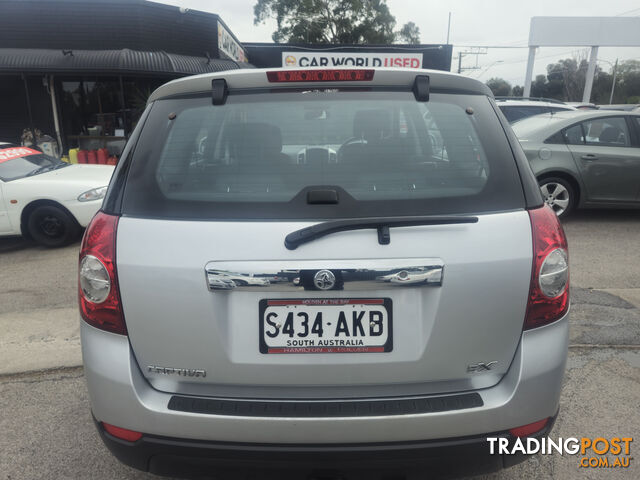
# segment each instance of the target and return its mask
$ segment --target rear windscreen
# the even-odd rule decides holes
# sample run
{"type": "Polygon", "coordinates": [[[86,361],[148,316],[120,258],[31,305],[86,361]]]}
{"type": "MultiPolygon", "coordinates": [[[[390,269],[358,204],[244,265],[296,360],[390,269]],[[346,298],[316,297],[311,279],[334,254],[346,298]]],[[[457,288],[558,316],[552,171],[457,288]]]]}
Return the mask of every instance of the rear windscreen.
{"type": "Polygon", "coordinates": [[[429,102],[417,102],[411,92],[321,89],[317,90],[231,94],[224,105],[212,105],[210,96],[167,99],[154,102],[136,146],[123,200],[124,215],[166,218],[301,218],[332,218],[364,216],[483,212],[524,207],[523,193],[512,154],[497,116],[485,96],[432,93],[429,102]],[[328,200],[314,191],[335,190],[328,200]]]}

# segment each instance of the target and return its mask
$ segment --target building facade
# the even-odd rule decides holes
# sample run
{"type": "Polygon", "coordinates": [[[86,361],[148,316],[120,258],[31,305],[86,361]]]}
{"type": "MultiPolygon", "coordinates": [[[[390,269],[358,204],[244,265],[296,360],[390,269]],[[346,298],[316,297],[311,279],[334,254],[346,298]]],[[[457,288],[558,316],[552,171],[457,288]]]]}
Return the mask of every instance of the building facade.
{"type": "Polygon", "coordinates": [[[283,67],[287,68],[326,67],[343,68],[352,66],[422,68],[450,70],[452,45],[313,45],[258,43],[241,43],[217,15],[140,0],[0,0],[0,11],[3,15],[3,25],[0,29],[0,141],[22,143],[26,139],[47,135],[55,139],[63,154],[72,149],[88,150],[108,149],[110,155],[118,156],[140,117],[150,93],[161,84],[181,76],[251,67],[283,67]]]}
{"type": "Polygon", "coordinates": [[[4,19],[0,34],[0,140],[20,143],[23,135],[46,134],[57,140],[63,151],[73,148],[89,149],[105,148],[117,155],[135,126],[150,93],[161,84],[182,76],[246,67],[246,53],[236,38],[217,15],[194,11],[182,11],[176,7],[139,0],[0,0],[0,9],[4,19]]]}

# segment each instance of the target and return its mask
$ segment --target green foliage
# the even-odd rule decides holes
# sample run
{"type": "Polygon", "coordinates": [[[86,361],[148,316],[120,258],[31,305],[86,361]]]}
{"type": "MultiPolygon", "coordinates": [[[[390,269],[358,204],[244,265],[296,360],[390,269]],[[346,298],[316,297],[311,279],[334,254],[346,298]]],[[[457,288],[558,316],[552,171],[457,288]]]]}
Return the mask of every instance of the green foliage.
{"type": "Polygon", "coordinates": [[[640,103],[640,61],[636,60],[627,60],[618,65],[614,98],[612,103],[640,103]]]}
{"type": "Polygon", "coordinates": [[[628,60],[620,63],[617,68],[618,75],[624,76],[636,74],[640,73],[640,60],[628,60]]]}
{"type": "Polygon", "coordinates": [[[254,7],[254,24],[264,23],[268,18],[276,19],[277,29],[271,36],[276,43],[284,42],[299,43],[388,44],[399,38],[410,43],[419,43],[420,29],[412,22],[406,23],[399,32],[393,32],[396,22],[395,18],[390,12],[385,0],[258,0],[254,7]]]}
{"type": "MultiPolygon", "coordinates": [[[[585,59],[579,61],[574,58],[560,60],[556,63],[547,65],[547,76],[546,95],[541,95],[550,98],[563,99],[566,101],[581,101],[584,88],[588,63],[585,59]]],[[[600,68],[596,66],[596,76],[601,72],[600,68]]]]}
{"type": "MultiPolygon", "coordinates": [[[[588,63],[585,59],[579,60],[570,58],[561,60],[547,66],[547,75],[538,75],[532,83],[531,92],[531,97],[543,97],[552,98],[564,101],[582,101],[588,63]]],[[[628,60],[618,64],[614,94],[612,103],[634,103],[634,96],[638,96],[640,92],[640,61],[634,60],[628,60]]],[[[597,65],[592,88],[591,102],[598,104],[608,104],[613,81],[613,67],[606,73],[601,67],[597,65]]]]}
{"type": "Polygon", "coordinates": [[[407,22],[397,33],[397,39],[400,43],[413,44],[420,44],[420,31],[418,26],[413,22],[407,22]]]}
{"type": "Polygon", "coordinates": [[[540,74],[536,76],[531,86],[530,97],[548,97],[547,86],[546,88],[547,79],[545,75],[540,74]]]}
{"type": "Polygon", "coordinates": [[[492,91],[495,96],[510,96],[512,89],[511,84],[505,80],[501,78],[491,78],[485,83],[492,91]]]}

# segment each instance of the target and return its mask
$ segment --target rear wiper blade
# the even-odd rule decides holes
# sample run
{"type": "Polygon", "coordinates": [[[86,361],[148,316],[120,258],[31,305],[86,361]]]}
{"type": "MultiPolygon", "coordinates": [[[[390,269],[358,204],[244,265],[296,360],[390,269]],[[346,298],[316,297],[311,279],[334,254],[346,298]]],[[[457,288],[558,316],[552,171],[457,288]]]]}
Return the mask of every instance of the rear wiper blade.
{"type": "Polygon", "coordinates": [[[284,241],[286,249],[293,250],[303,244],[330,234],[343,231],[365,229],[378,229],[378,240],[380,244],[390,244],[390,238],[389,227],[397,227],[427,225],[468,224],[479,222],[477,216],[441,216],[435,215],[430,216],[384,217],[378,217],[338,220],[324,222],[292,232],[286,236],[284,241]]]}

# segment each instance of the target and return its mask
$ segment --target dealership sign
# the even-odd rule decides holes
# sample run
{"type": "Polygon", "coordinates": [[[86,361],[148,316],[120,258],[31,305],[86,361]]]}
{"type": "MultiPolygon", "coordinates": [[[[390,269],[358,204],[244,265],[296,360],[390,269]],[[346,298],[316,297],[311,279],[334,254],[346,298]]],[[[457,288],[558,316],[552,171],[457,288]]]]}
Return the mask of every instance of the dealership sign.
{"type": "Polygon", "coordinates": [[[287,68],[324,67],[385,67],[408,68],[422,68],[422,63],[423,55],[420,53],[379,53],[313,52],[304,51],[286,52],[282,52],[282,67],[287,68]]]}
{"type": "Polygon", "coordinates": [[[223,53],[229,58],[238,62],[247,62],[247,57],[244,50],[227,29],[218,20],[218,48],[219,52],[223,53]]]}
{"type": "Polygon", "coordinates": [[[0,149],[0,163],[17,158],[23,157],[31,155],[42,154],[42,152],[32,149],[25,147],[14,147],[10,148],[0,149]]]}

